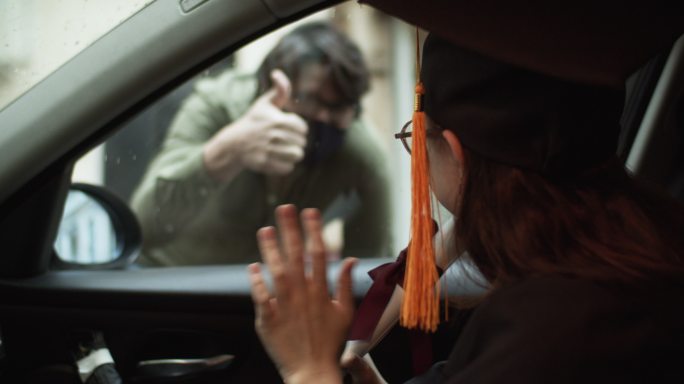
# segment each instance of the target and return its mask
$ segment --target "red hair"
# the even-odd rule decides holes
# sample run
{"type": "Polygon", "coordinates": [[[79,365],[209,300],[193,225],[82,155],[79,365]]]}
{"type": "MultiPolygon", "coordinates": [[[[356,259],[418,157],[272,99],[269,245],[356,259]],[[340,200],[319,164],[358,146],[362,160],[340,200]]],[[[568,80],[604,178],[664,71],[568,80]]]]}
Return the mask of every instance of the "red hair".
{"type": "Polygon", "coordinates": [[[467,250],[474,263],[486,279],[495,286],[529,276],[552,274],[603,281],[609,280],[626,282],[666,275],[684,276],[684,242],[681,235],[684,222],[684,210],[674,200],[651,191],[634,181],[616,160],[567,180],[554,180],[538,174],[484,159],[465,149],[466,179],[457,221],[454,229],[457,241],[467,250]]]}

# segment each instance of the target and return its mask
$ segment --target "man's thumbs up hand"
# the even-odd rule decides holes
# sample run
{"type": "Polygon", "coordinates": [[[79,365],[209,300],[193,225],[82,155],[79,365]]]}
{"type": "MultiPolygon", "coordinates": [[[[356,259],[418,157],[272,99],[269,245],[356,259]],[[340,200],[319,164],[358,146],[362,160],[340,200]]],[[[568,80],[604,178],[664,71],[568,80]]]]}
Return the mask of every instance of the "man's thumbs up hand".
{"type": "Polygon", "coordinates": [[[272,71],[270,75],[272,82],[272,87],[262,96],[269,100],[275,106],[280,109],[282,109],[289,102],[292,92],[291,82],[285,73],[278,69],[272,71]]]}
{"type": "Polygon", "coordinates": [[[235,169],[235,160],[244,168],[262,173],[280,175],[288,174],[303,157],[308,127],[305,121],[296,114],[281,110],[289,103],[292,91],[291,82],[284,72],[277,69],[271,72],[272,87],[254,101],[246,113],[235,121],[221,129],[205,146],[205,164],[210,174],[219,179],[227,180],[230,176],[221,177],[222,170],[235,169]]]}

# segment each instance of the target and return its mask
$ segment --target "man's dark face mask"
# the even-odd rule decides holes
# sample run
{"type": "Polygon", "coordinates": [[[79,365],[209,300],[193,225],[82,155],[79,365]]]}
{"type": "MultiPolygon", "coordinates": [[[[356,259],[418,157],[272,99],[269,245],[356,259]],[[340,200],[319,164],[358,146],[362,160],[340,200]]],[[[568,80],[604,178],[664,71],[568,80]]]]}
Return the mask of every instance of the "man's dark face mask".
{"type": "Polygon", "coordinates": [[[337,152],[344,142],[345,135],[345,131],[335,125],[319,121],[307,120],[309,129],[307,136],[307,143],[304,152],[305,152],[303,162],[306,164],[312,165],[325,160],[337,152]]]}

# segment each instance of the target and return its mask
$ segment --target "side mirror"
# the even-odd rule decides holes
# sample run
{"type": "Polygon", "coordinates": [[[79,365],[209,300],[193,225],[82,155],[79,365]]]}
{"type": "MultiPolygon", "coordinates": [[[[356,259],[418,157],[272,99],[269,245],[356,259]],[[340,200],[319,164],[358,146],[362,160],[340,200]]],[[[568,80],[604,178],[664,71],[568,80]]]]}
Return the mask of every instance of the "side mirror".
{"type": "Polygon", "coordinates": [[[119,197],[99,186],[79,183],[75,183],[70,186],[54,247],[56,257],[53,258],[53,266],[58,269],[120,269],[131,265],[139,255],[142,237],[139,223],[131,210],[119,197]]]}

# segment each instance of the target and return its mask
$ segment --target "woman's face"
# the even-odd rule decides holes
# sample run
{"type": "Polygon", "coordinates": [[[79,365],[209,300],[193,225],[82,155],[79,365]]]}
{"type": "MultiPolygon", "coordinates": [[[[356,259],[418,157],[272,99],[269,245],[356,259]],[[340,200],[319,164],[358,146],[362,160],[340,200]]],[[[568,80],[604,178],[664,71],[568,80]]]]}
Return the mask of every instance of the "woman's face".
{"type": "MultiPolygon", "coordinates": [[[[427,118],[427,147],[430,171],[430,185],[436,197],[444,207],[454,214],[459,204],[461,185],[463,181],[463,165],[461,160],[459,159],[454,145],[460,146],[460,143],[454,144],[452,139],[444,137],[450,135],[455,138],[451,132],[441,130],[431,119],[427,118]]],[[[458,147],[458,151],[463,152],[458,147]]]]}

